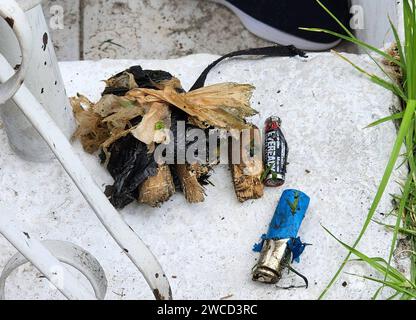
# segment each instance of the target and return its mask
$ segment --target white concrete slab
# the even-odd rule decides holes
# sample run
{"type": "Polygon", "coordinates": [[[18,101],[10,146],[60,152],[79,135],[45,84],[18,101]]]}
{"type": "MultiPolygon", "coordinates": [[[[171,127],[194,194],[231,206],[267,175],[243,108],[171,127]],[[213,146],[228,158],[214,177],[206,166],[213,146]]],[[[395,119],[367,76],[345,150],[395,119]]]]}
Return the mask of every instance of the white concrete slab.
{"type": "Polygon", "coordinates": [[[91,59],[113,58],[122,59],[164,59],[178,57],[194,53],[208,53],[223,54],[244,48],[258,47],[269,43],[258,38],[247,31],[242,25],[236,16],[227,9],[207,0],[150,0],[146,1],[124,0],[90,0],[84,2],[84,59],[91,59]]]}
{"type": "MultiPolygon", "coordinates": [[[[347,64],[331,54],[311,54],[309,59],[289,58],[276,58],[256,60],[235,59],[219,66],[209,76],[208,83],[227,81],[249,82],[257,86],[252,103],[260,112],[252,121],[260,126],[270,114],[280,115],[290,148],[289,164],[286,188],[298,188],[311,195],[311,206],[302,227],[300,234],[305,241],[314,245],[307,248],[299,264],[293,266],[310,279],[309,289],[285,290],[252,282],[249,274],[258,255],[251,251],[252,246],[265,231],[283,189],[267,189],[263,199],[241,204],[235,198],[229,171],[223,167],[217,167],[211,179],[217,187],[208,187],[206,202],[196,205],[188,205],[181,194],[177,194],[161,208],[155,209],[133,203],[120,213],[150,247],[160,260],[171,282],[174,299],[217,299],[230,295],[235,299],[316,299],[347,253],[320,226],[325,226],[348,243],[352,243],[362,225],[382,174],[395,138],[395,128],[391,123],[372,129],[362,129],[369,123],[388,114],[394,100],[392,95],[360,76],[347,64]]],[[[152,295],[142,278],[119,248],[110,240],[88,206],[58,163],[46,164],[27,163],[17,158],[9,148],[4,130],[0,128],[0,195],[0,201],[15,213],[16,222],[41,239],[70,240],[94,254],[104,267],[109,281],[108,299],[151,299],[152,295]]],[[[103,87],[101,80],[134,64],[141,64],[144,68],[165,69],[181,79],[185,88],[189,88],[206,65],[217,57],[210,55],[194,55],[175,60],[156,61],[152,60],[122,61],[109,60],[61,63],[62,70],[69,94],[84,93],[92,99],[97,99],[103,87]]],[[[9,298],[38,299],[61,298],[60,294],[48,288],[44,279],[31,267],[23,267],[10,279],[7,293],[9,298]]],[[[343,273],[328,297],[334,299],[369,299],[378,286],[343,273]]],[[[392,235],[378,224],[372,224],[360,247],[367,255],[387,257],[392,235]]],[[[86,155],[76,142],[77,151],[103,189],[112,179],[100,165],[96,156],[86,155]]],[[[390,193],[398,192],[398,184],[391,183],[376,215],[376,219],[384,219],[383,214],[391,210],[390,193]]],[[[15,251],[4,239],[0,239],[0,270],[15,251]]],[[[351,263],[345,271],[360,274],[377,275],[364,264],[351,263]]],[[[370,70],[376,71],[366,56],[350,56],[353,60],[370,70]]],[[[286,275],[280,285],[298,284],[298,280],[294,275],[286,275]]],[[[406,269],[408,260],[399,260],[399,267],[406,269]]],[[[399,180],[400,173],[396,172],[395,180],[399,180]]]]}
{"type": "Polygon", "coordinates": [[[65,61],[80,60],[80,44],[83,44],[79,42],[81,16],[79,9],[79,0],[66,1],[62,0],[48,0],[43,2],[43,7],[46,20],[48,23],[52,40],[56,51],[57,56],[60,61],[65,61]]]}

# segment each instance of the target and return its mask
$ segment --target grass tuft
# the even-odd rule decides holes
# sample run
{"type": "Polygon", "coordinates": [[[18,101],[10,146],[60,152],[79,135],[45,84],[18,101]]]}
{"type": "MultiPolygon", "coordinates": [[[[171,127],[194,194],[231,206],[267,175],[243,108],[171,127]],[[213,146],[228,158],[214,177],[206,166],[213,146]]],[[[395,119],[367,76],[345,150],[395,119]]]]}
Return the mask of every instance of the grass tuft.
{"type": "Polygon", "coordinates": [[[376,65],[387,77],[389,81],[368,72],[339,53],[335,52],[340,58],[349,63],[359,72],[367,77],[374,83],[392,92],[401,99],[403,107],[402,111],[372,123],[368,127],[373,127],[389,121],[399,121],[400,123],[396,139],[391,152],[389,160],[375,196],[363,226],[360,232],[352,246],[347,245],[333,235],[328,229],[324,228],[329,234],[348,250],[348,254],[335,274],[319,297],[322,300],[337,279],[353,254],[384,276],[383,280],[367,276],[361,275],[364,279],[378,283],[381,287],[372,295],[375,300],[386,286],[395,292],[387,299],[416,299],[416,165],[415,161],[416,123],[415,115],[416,105],[416,0],[403,0],[405,38],[402,42],[399,36],[397,30],[389,18],[390,23],[397,47],[397,54],[393,55],[370,45],[356,38],[320,1],[316,0],[321,7],[341,26],[346,34],[341,34],[328,30],[317,28],[300,28],[313,32],[321,32],[333,35],[355,44],[364,49],[376,65]],[[398,205],[395,210],[396,216],[396,224],[385,226],[393,232],[392,242],[388,254],[388,261],[378,258],[371,258],[356,249],[372,221],[375,213],[384,194],[400,156],[409,169],[408,175],[400,196],[394,195],[393,198],[398,205]],[[411,244],[410,256],[411,260],[411,271],[410,280],[391,265],[393,255],[400,234],[406,234],[411,244]],[[386,60],[390,66],[400,70],[401,79],[394,79],[377,60],[380,57],[386,60]],[[403,156],[400,152],[403,146],[407,149],[403,156]]]}

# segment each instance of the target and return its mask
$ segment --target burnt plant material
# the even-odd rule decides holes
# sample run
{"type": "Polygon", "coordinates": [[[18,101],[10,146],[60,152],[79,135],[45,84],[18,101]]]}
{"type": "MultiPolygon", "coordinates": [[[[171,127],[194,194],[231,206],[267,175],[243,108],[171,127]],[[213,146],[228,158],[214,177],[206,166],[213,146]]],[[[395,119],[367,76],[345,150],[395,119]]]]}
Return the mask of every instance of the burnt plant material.
{"type": "MultiPolygon", "coordinates": [[[[388,68],[386,68],[389,75],[399,84],[403,86],[403,80],[404,78],[403,69],[395,63],[384,58],[381,62],[388,68]]],[[[387,51],[388,54],[392,57],[398,61],[401,61],[401,58],[399,50],[397,44],[393,44],[387,51]]]]}
{"type": "Polygon", "coordinates": [[[114,183],[111,189],[112,193],[108,195],[111,203],[117,208],[122,208],[137,199],[139,195],[139,188],[148,178],[156,175],[158,170],[158,166],[154,159],[153,155],[148,153],[147,146],[143,143],[135,138],[130,133],[128,135],[119,139],[112,144],[109,149],[110,153],[110,157],[108,160],[107,169],[114,179],[114,183]]]}
{"type": "Polygon", "coordinates": [[[198,181],[203,187],[209,184],[213,185],[212,184],[209,180],[212,168],[208,165],[204,165],[197,163],[193,164],[189,164],[188,168],[192,173],[196,175],[198,181]]]}
{"type": "Polygon", "coordinates": [[[130,100],[126,98],[113,95],[105,95],[95,104],[91,103],[85,96],[79,95],[71,99],[71,103],[78,127],[72,138],[79,138],[85,150],[90,153],[94,153],[101,148],[107,153],[107,149],[113,142],[122,137],[127,135],[131,130],[137,118],[142,116],[146,110],[134,100],[130,100]]]}
{"type": "MultiPolygon", "coordinates": [[[[135,200],[155,206],[171,197],[173,181],[169,168],[163,167],[159,169],[152,154],[148,152],[148,146],[129,133],[141,123],[146,110],[143,106],[138,104],[136,100],[124,96],[128,91],[139,86],[154,89],[162,81],[167,81],[173,78],[169,73],[162,71],[143,70],[140,66],[135,66],[114,76],[107,80],[102,99],[93,108],[96,114],[100,114],[112,133],[106,140],[101,142],[102,151],[101,158],[114,180],[114,184],[106,190],[110,201],[116,208],[122,208],[135,200]],[[167,180],[162,182],[158,190],[154,187],[156,182],[160,181],[162,176],[167,180]]],[[[163,111],[167,112],[165,107],[163,111]]]]}
{"type": "Polygon", "coordinates": [[[169,131],[171,120],[171,114],[169,105],[162,103],[155,102],[144,116],[141,121],[136,128],[131,131],[134,137],[148,145],[155,143],[165,143],[169,138],[169,131]]]}
{"type": "MultiPolygon", "coordinates": [[[[264,186],[261,178],[263,171],[263,164],[261,156],[254,156],[251,154],[254,147],[254,138],[255,134],[259,140],[260,133],[257,127],[252,126],[251,135],[253,138],[246,141],[240,137],[240,164],[233,164],[231,160],[230,168],[237,198],[241,203],[251,199],[258,199],[262,197],[264,193],[264,186]]],[[[230,149],[230,160],[232,157],[230,149]]]]}
{"type": "Polygon", "coordinates": [[[199,203],[205,201],[205,195],[203,187],[198,180],[198,172],[195,167],[185,164],[179,164],[174,166],[176,174],[180,182],[181,188],[187,201],[190,203],[199,203]]]}
{"type": "MultiPolygon", "coordinates": [[[[122,208],[135,200],[155,207],[170,198],[176,188],[182,191],[187,201],[191,203],[203,202],[205,198],[204,186],[208,184],[210,167],[204,164],[182,164],[159,167],[153,155],[156,146],[161,143],[174,143],[175,160],[180,163],[177,158],[179,153],[184,154],[193,142],[186,139],[187,133],[194,128],[208,129],[209,128],[242,129],[251,127],[244,119],[257,113],[250,106],[250,100],[254,87],[242,84],[226,83],[209,86],[187,93],[182,88],[179,80],[164,71],[143,70],[140,66],[135,66],[108,79],[101,99],[95,105],[82,96],[74,104],[74,110],[79,126],[75,136],[80,138],[85,150],[91,153],[101,149],[101,159],[114,179],[114,184],[108,188],[106,193],[115,208],[122,208]],[[183,121],[184,130],[178,130],[179,121],[183,121]],[[169,128],[173,134],[173,141],[168,140],[169,128]]],[[[202,163],[206,163],[206,159],[200,159],[202,163]]]]}
{"type": "Polygon", "coordinates": [[[158,207],[162,203],[168,200],[175,192],[175,187],[170,169],[168,165],[161,165],[157,170],[156,175],[148,178],[145,181],[140,187],[138,201],[139,203],[143,203],[149,205],[153,207],[158,207]]]}
{"type": "MultiPolygon", "coordinates": [[[[183,92],[179,81],[166,72],[158,71],[143,70],[139,67],[133,67],[105,81],[107,86],[100,101],[95,105],[90,106],[88,111],[107,124],[107,130],[111,133],[101,145],[104,151],[101,155],[103,161],[115,181],[113,185],[107,189],[107,194],[113,205],[117,208],[122,208],[134,200],[153,206],[158,206],[169,199],[177,189],[183,190],[186,197],[190,202],[200,202],[204,200],[204,193],[202,185],[208,184],[209,170],[207,166],[195,165],[191,167],[185,166],[177,171],[174,167],[174,178],[168,165],[158,166],[149,148],[149,144],[164,142],[166,137],[160,137],[161,129],[172,127],[175,139],[172,143],[177,144],[178,140],[185,141],[185,137],[178,137],[177,122],[182,120],[186,125],[186,131],[196,127],[188,124],[188,115],[178,109],[170,107],[166,102],[152,96],[138,95],[134,97],[128,94],[129,90],[136,88],[162,89],[168,86],[176,92],[183,92]]],[[[189,143],[183,147],[185,154],[189,143]]]]}
{"type": "MultiPolygon", "coordinates": [[[[195,202],[202,202],[204,197],[204,187],[212,183],[209,180],[212,167],[206,164],[207,159],[200,159],[202,162],[181,166],[178,171],[177,165],[172,165],[171,168],[175,186],[177,191],[182,191],[187,199],[190,198],[192,202],[196,198],[199,200],[195,202]],[[188,183],[186,176],[192,177],[192,183],[188,183]],[[188,173],[183,172],[187,169],[188,173]],[[193,192],[192,190],[197,190],[197,192],[193,192]],[[198,196],[193,196],[192,194],[196,194],[198,196]],[[198,181],[199,187],[197,184],[198,181]]],[[[174,108],[172,111],[171,118],[172,122],[171,129],[174,139],[169,143],[174,144],[174,156],[176,160],[179,154],[185,154],[194,141],[185,138],[189,131],[199,127],[189,123],[187,114],[181,110],[174,108]],[[178,130],[178,125],[181,121],[184,126],[184,130],[178,130]]],[[[206,130],[207,138],[208,136],[208,130],[206,130]]],[[[206,141],[208,142],[208,137],[206,141]]],[[[208,148],[208,143],[206,147],[208,148]]]]}
{"type": "Polygon", "coordinates": [[[77,97],[73,97],[70,101],[72,106],[75,118],[78,124],[78,128],[73,135],[72,139],[80,139],[82,145],[85,151],[91,154],[95,152],[100,148],[101,144],[105,142],[110,136],[110,132],[107,127],[102,121],[103,118],[98,114],[92,111],[92,104],[85,96],[78,95],[77,97]],[[85,109],[82,104],[86,105],[85,109]]]}
{"type": "Polygon", "coordinates": [[[238,200],[242,203],[248,200],[253,199],[258,199],[262,197],[264,193],[264,186],[259,177],[255,176],[246,175],[244,172],[244,165],[231,165],[231,171],[236,195],[238,200]]]}
{"type": "MultiPolygon", "coordinates": [[[[157,164],[153,156],[154,149],[160,143],[174,143],[175,161],[179,153],[185,154],[192,142],[186,139],[187,132],[194,128],[210,129],[211,128],[241,130],[252,127],[245,119],[258,113],[249,105],[254,87],[246,84],[224,83],[204,87],[205,79],[212,68],[225,59],[243,55],[260,56],[305,56],[304,52],[292,47],[271,46],[263,48],[243,50],[231,53],[217,60],[206,69],[189,92],[183,90],[179,80],[167,72],[159,70],[144,70],[139,66],[134,66],[108,79],[100,101],[96,104],[89,103],[88,108],[82,108],[81,103],[74,108],[79,125],[75,137],[80,138],[85,149],[90,153],[102,148],[101,158],[115,181],[113,186],[107,190],[111,201],[117,208],[121,208],[134,200],[154,206],[166,201],[173,193],[175,188],[183,191],[187,200],[192,203],[205,201],[204,186],[209,184],[210,166],[201,164],[177,164],[169,165],[157,164]],[[178,121],[186,122],[184,133],[178,131],[178,121]],[[167,141],[166,129],[172,130],[173,141],[167,141]]],[[[250,160],[231,167],[236,193],[241,202],[263,196],[263,186],[261,182],[262,162],[250,160]]]]}
{"type": "MultiPolygon", "coordinates": [[[[204,164],[194,163],[196,164],[191,164],[183,165],[186,167],[180,167],[180,169],[186,168],[188,172],[187,175],[191,176],[195,176],[197,181],[201,187],[196,189],[202,190],[202,194],[205,194],[204,189],[205,191],[205,186],[209,185],[213,185],[210,180],[212,168],[212,166],[204,164]]],[[[183,178],[182,170],[178,170],[182,177],[179,177],[177,165],[171,165],[171,171],[174,183],[176,190],[181,192],[185,194],[184,187],[187,185],[183,183],[184,179],[183,178]]]]}
{"type": "Polygon", "coordinates": [[[154,97],[179,109],[188,114],[191,122],[201,128],[206,128],[211,127],[227,129],[235,129],[240,130],[249,128],[249,124],[246,123],[245,118],[257,114],[257,111],[250,107],[250,101],[254,88],[253,86],[246,84],[228,83],[216,84],[186,93],[187,92],[178,92],[173,81],[164,87],[163,90],[145,89],[140,88],[131,90],[127,95],[139,98],[144,95],[148,95],[154,97]]]}
{"type": "Polygon", "coordinates": [[[132,67],[124,71],[117,74],[106,81],[106,87],[102,95],[111,94],[123,96],[132,89],[137,88],[159,89],[160,83],[170,80],[174,77],[171,74],[165,71],[157,70],[144,70],[139,66],[132,66],[132,67]]]}
{"type": "Polygon", "coordinates": [[[193,141],[186,140],[187,134],[190,130],[198,128],[198,127],[193,125],[189,123],[188,119],[188,115],[180,109],[172,108],[171,119],[171,126],[170,128],[173,135],[173,141],[170,141],[170,144],[173,144],[174,150],[174,156],[176,160],[178,158],[178,154],[182,154],[182,155],[186,154],[186,151],[193,141]],[[184,127],[184,130],[179,130],[178,127],[181,123],[184,127]]]}

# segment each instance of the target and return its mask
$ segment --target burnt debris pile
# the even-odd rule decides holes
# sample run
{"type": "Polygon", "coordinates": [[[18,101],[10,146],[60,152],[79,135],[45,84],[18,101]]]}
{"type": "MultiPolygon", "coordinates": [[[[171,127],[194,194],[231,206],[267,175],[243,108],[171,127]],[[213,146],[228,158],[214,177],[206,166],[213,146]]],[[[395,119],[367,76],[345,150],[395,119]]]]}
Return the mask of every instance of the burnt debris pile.
{"type": "MultiPolygon", "coordinates": [[[[234,133],[229,140],[235,139],[246,128],[255,136],[259,130],[245,120],[257,113],[250,105],[250,100],[254,87],[246,84],[224,83],[207,86],[188,92],[184,91],[179,80],[167,72],[156,70],[144,70],[139,66],[134,66],[105,81],[106,86],[101,98],[97,103],[90,102],[85,96],[79,95],[71,100],[78,127],[73,137],[80,140],[85,151],[89,153],[98,153],[102,163],[114,179],[114,184],[106,188],[106,194],[115,207],[121,208],[134,201],[156,207],[166,201],[177,191],[182,191],[188,203],[197,203],[205,200],[205,187],[209,184],[210,172],[213,166],[219,162],[216,156],[214,161],[205,154],[198,154],[192,151],[192,141],[186,139],[195,128],[206,135],[208,141],[209,129],[222,129],[234,133]],[[191,161],[187,158],[179,161],[180,155],[194,154],[196,160],[191,161]]],[[[263,166],[261,158],[230,165],[237,196],[240,201],[260,198],[263,194],[263,184],[261,180],[263,166]]],[[[241,153],[250,152],[251,145],[240,147],[241,153]]]]}

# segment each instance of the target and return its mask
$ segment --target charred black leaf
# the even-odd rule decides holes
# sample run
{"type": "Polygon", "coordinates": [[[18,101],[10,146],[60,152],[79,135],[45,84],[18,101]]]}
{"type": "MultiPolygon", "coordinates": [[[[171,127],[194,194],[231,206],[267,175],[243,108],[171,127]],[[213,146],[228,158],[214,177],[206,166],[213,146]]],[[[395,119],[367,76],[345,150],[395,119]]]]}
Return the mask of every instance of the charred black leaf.
{"type": "Polygon", "coordinates": [[[127,84],[120,85],[121,81],[113,81],[121,78],[127,73],[133,75],[135,82],[139,88],[158,89],[155,85],[163,81],[171,80],[174,77],[169,73],[164,71],[158,70],[143,70],[141,66],[133,66],[126,70],[117,74],[109,79],[110,83],[112,81],[119,83],[120,86],[112,86],[107,85],[102,95],[108,94],[112,94],[122,96],[126,94],[131,88],[127,84]]]}
{"type": "Polygon", "coordinates": [[[115,181],[112,189],[112,193],[109,198],[112,204],[117,208],[122,208],[137,199],[140,185],[149,177],[156,175],[158,166],[154,159],[153,154],[149,154],[146,145],[129,134],[125,137],[121,138],[112,144],[109,150],[110,154],[110,158],[108,162],[107,169],[115,181]]]}

